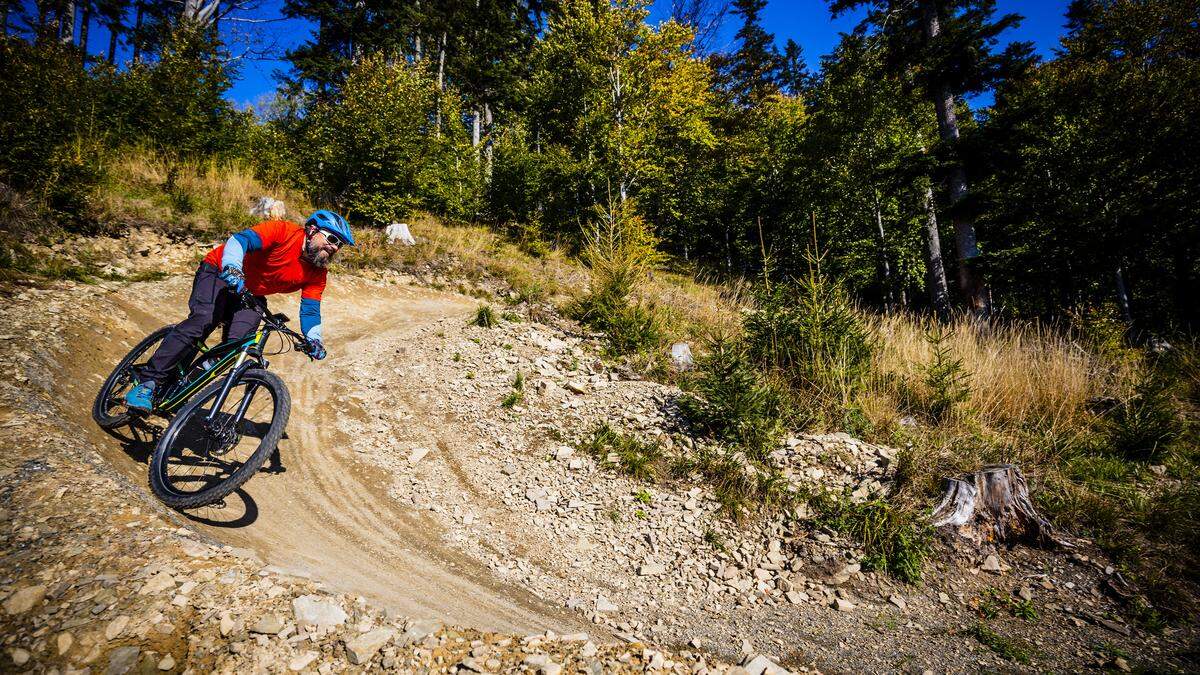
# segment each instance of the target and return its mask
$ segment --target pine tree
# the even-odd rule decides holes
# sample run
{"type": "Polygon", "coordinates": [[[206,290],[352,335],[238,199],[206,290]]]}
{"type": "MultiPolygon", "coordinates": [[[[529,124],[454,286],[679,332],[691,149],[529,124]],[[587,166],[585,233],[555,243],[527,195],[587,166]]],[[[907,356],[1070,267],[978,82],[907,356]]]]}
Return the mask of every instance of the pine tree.
{"type": "Polygon", "coordinates": [[[941,142],[938,151],[945,161],[945,171],[951,218],[954,226],[958,289],[976,316],[985,317],[990,313],[989,293],[978,265],[979,251],[975,226],[968,212],[969,185],[963,160],[959,155],[961,130],[957,114],[966,106],[961,97],[988,89],[1023,70],[1033,61],[1029,43],[1013,43],[1002,53],[994,53],[994,47],[1000,33],[1019,24],[1021,17],[1011,13],[995,19],[995,0],[831,0],[830,7],[834,15],[863,6],[870,10],[861,29],[872,29],[884,40],[890,64],[899,73],[909,74],[935,108],[941,142]]]}
{"type": "Polygon", "coordinates": [[[762,28],[760,14],[767,0],[734,0],[732,12],[742,18],[742,24],[735,36],[739,46],[737,50],[728,60],[726,71],[729,87],[737,103],[746,108],[758,107],[769,97],[779,92],[784,61],[774,43],[774,35],[762,28]]]}

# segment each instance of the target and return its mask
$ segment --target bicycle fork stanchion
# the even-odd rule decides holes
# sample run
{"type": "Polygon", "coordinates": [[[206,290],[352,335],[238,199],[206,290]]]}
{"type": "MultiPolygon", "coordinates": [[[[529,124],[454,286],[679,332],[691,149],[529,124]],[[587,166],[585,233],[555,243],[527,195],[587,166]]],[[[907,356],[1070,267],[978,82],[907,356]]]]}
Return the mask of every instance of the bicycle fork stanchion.
{"type": "Polygon", "coordinates": [[[239,356],[230,373],[226,378],[221,390],[214,401],[211,409],[207,417],[207,422],[210,426],[215,420],[218,412],[223,405],[233,384],[241,373],[241,369],[247,357],[247,352],[243,351],[239,356]]]}

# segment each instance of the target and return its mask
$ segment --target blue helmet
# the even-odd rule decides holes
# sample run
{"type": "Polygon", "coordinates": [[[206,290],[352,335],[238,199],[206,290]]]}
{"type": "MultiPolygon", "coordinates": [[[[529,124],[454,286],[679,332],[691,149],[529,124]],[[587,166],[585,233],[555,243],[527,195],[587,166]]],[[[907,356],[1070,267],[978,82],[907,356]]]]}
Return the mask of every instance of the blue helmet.
{"type": "Polygon", "coordinates": [[[305,223],[306,227],[312,226],[333,233],[351,246],[356,245],[349,225],[345,219],[336,213],[326,210],[318,210],[308,217],[305,223]]]}

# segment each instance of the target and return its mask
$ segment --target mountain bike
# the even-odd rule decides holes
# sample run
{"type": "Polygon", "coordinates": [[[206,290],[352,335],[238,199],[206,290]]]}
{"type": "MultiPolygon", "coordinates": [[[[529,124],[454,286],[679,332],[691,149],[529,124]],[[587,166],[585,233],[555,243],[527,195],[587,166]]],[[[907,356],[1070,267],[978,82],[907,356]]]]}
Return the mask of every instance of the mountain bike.
{"type": "MultiPolygon", "coordinates": [[[[262,322],[255,334],[210,346],[195,344],[193,357],[182,359],[172,376],[156,389],[151,414],[171,420],[159,435],[149,463],[149,484],[156,497],[172,508],[183,510],[219,503],[253,476],[274,451],[286,426],[291,406],[290,393],[281,379],[270,371],[263,351],[272,335],[280,335],[284,348],[269,355],[283,353],[289,340],[295,350],[308,354],[309,340],[287,327],[288,316],[270,313],[259,298],[244,292],[241,299],[259,312],[262,322]]],[[[152,333],[130,351],[104,382],[93,406],[93,418],[102,428],[111,429],[138,421],[139,413],[124,407],[124,394],[138,383],[139,373],[171,327],[167,326],[152,333]]]]}

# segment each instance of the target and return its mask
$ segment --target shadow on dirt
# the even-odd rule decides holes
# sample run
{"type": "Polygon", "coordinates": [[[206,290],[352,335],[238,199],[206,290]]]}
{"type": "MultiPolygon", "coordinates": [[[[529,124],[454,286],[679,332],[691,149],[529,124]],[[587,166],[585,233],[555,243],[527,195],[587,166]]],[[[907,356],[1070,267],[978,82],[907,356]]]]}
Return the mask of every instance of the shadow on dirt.
{"type": "Polygon", "coordinates": [[[243,528],[252,524],[259,518],[259,509],[255,500],[244,489],[239,488],[217,505],[211,505],[183,512],[184,516],[197,523],[219,528],[243,528]]]}
{"type": "MultiPolygon", "coordinates": [[[[219,503],[181,512],[183,516],[197,523],[220,528],[244,528],[256,522],[259,516],[259,508],[253,497],[243,489],[240,488],[219,503]]],[[[142,466],[147,466],[163,428],[136,418],[124,427],[105,429],[108,434],[120,442],[122,451],[132,460],[142,466]]],[[[277,447],[259,473],[270,475],[284,474],[288,470],[282,463],[280,451],[277,447]]],[[[242,431],[250,436],[260,437],[265,429],[248,428],[242,431]]],[[[287,439],[286,432],[281,440],[287,439]]]]}

